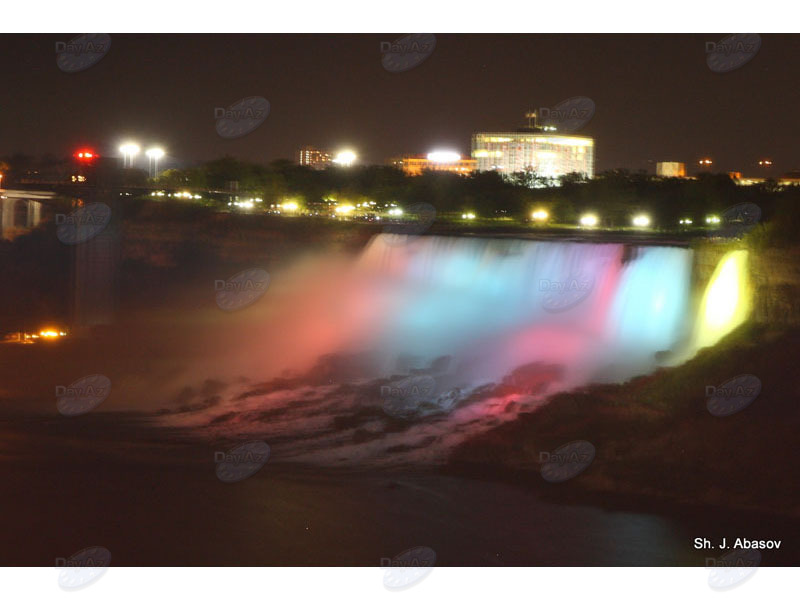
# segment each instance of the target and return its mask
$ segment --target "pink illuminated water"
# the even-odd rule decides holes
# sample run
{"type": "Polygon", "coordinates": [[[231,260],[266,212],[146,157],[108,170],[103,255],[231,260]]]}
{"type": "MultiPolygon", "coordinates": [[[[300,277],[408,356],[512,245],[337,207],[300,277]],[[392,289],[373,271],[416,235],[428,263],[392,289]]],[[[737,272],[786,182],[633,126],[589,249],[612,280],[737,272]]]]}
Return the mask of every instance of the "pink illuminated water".
{"type": "Polygon", "coordinates": [[[685,340],[692,320],[688,318],[691,250],[651,246],[627,250],[620,244],[561,243],[429,236],[416,238],[382,235],[375,237],[356,260],[343,264],[332,259],[302,263],[280,278],[256,306],[230,318],[230,339],[219,340],[222,360],[204,369],[207,378],[218,382],[211,397],[204,398],[197,380],[192,401],[177,404],[160,422],[222,442],[256,438],[265,440],[273,447],[273,459],[341,465],[416,463],[432,464],[446,460],[448,449],[470,436],[537,408],[551,394],[593,382],[618,382],[656,368],[658,353],[674,351],[685,340]],[[431,384],[431,390],[409,392],[411,375],[431,384]],[[259,366],[268,358],[273,375],[263,376],[259,366]],[[403,399],[386,403],[393,392],[403,399]],[[276,364],[284,377],[274,378],[276,364]]]}

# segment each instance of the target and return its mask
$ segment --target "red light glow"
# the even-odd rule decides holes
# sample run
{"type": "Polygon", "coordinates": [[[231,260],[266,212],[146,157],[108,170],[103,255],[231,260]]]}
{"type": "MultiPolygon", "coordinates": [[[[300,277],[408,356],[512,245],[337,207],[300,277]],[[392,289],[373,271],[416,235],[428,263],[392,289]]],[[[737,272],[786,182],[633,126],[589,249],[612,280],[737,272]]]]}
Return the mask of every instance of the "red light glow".
{"type": "Polygon", "coordinates": [[[75,156],[78,160],[85,161],[90,161],[98,157],[98,156],[94,151],[86,149],[82,149],[76,152],[75,156]]]}

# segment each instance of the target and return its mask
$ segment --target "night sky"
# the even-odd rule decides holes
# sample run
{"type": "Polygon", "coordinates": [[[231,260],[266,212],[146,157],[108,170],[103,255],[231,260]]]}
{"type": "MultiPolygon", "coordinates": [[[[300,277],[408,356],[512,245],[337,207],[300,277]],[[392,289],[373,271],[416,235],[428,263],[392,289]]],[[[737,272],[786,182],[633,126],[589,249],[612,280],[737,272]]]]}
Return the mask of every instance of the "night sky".
{"type": "Polygon", "coordinates": [[[113,35],[109,53],[93,67],[78,73],[64,73],[56,66],[55,43],[78,35],[4,35],[0,66],[0,154],[68,154],[80,144],[90,144],[102,153],[115,153],[120,142],[129,137],[146,146],[156,142],[169,151],[163,167],[182,166],[228,154],[262,163],[280,157],[293,158],[299,146],[354,147],[365,162],[381,162],[397,154],[426,152],[434,147],[452,147],[468,155],[471,133],[484,130],[513,130],[522,124],[525,110],[552,106],[572,96],[587,96],[596,102],[596,115],[581,132],[595,137],[597,171],[619,167],[654,170],[655,160],[673,160],[692,163],[705,154],[715,159],[715,170],[737,170],[754,175],[758,158],[772,157],[777,173],[800,168],[797,117],[800,100],[800,36],[763,35],[760,52],[743,67],[725,74],[714,73],[706,64],[705,41],[719,41],[725,34],[691,35],[437,35],[436,51],[423,63],[407,72],[390,73],[381,66],[380,42],[402,37],[403,33],[366,35],[113,35]],[[264,96],[271,104],[270,116],[258,129],[240,139],[224,140],[215,132],[214,107],[225,107],[246,96],[264,96]]]}

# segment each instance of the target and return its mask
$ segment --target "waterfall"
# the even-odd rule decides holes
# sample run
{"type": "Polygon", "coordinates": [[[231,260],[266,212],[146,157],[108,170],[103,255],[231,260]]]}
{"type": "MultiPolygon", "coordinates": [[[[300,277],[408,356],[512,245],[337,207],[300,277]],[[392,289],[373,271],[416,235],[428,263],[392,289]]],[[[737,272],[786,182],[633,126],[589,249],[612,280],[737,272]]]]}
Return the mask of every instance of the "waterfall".
{"type": "Polygon", "coordinates": [[[688,337],[693,319],[689,318],[692,250],[669,247],[626,248],[623,244],[603,244],[430,236],[406,239],[387,234],[376,236],[359,258],[360,273],[372,280],[372,299],[383,306],[383,315],[371,332],[373,346],[384,354],[416,356],[422,364],[443,356],[451,356],[455,365],[466,362],[476,383],[495,381],[515,368],[537,361],[558,364],[579,379],[618,380],[656,367],[658,353],[671,352],[688,337]]]}
{"type": "MultiPolygon", "coordinates": [[[[337,268],[329,258],[299,273],[293,295],[263,305],[272,317],[256,330],[258,307],[240,322],[251,343],[239,348],[240,355],[263,361],[265,349],[296,350],[312,368],[275,382],[259,383],[240,379],[228,384],[223,397],[198,395],[193,404],[161,417],[166,424],[215,438],[268,440],[278,459],[330,464],[416,464],[441,462],[456,444],[542,405],[552,394],[593,383],[618,382],[690,359],[699,348],[713,344],[743,321],[749,309],[745,250],[725,254],[704,290],[697,289],[692,250],[686,248],[463,237],[408,237],[386,234],[375,236],[353,263],[337,268]]],[[[227,375],[251,375],[248,369],[227,375]]]]}

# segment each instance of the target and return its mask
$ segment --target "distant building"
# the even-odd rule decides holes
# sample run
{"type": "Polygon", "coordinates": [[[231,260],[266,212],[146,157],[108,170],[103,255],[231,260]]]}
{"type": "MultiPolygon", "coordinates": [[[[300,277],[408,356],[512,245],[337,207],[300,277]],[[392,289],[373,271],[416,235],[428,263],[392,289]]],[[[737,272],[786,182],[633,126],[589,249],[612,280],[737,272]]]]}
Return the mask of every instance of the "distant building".
{"type": "Polygon", "coordinates": [[[447,153],[438,153],[434,152],[427,155],[408,155],[390,160],[390,164],[395,167],[403,170],[406,175],[416,176],[420,175],[425,171],[434,171],[455,173],[461,175],[468,175],[476,170],[477,160],[462,157],[455,153],[451,154],[447,153]]]}
{"type": "MultiPolygon", "coordinates": [[[[780,186],[800,186],[800,171],[791,172],[785,173],[774,180],[780,186]]],[[[750,177],[746,176],[733,179],[737,185],[757,185],[766,183],[769,178],[761,177],[750,177]]]]}
{"type": "Polygon", "coordinates": [[[683,178],[686,177],[686,171],[685,164],[681,162],[657,162],[656,167],[656,175],[660,177],[679,177],[683,178]]]}
{"type": "Polygon", "coordinates": [[[298,163],[303,166],[307,166],[316,169],[324,169],[330,166],[333,158],[330,152],[318,149],[312,146],[307,146],[300,149],[298,153],[298,163]]]}
{"type": "Polygon", "coordinates": [[[783,174],[778,180],[779,185],[800,185],[800,171],[795,171],[783,174]]]}
{"type": "Polygon", "coordinates": [[[743,176],[745,177],[734,178],[733,180],[736,184],[741,186],[758,185],[762,184],[766,182],[766,178],[762,177],[753,177],[743,176]]]}
{"type": "Polygon", "coordinates": [[[507,176],[517,172],[535,172],[538,176],[556,179],[569,173],[579,173],[591,179],[594,175],[594,140],[590,136],[561,134],[557,132],[555,127],[540,127],[535,124],[535,113],[528,113],[528,118],[533,120],[529,125],[515,131],[474,133],[472,137],[472,156],[477,162],[477,171],[496,171],[507,176]]]}

